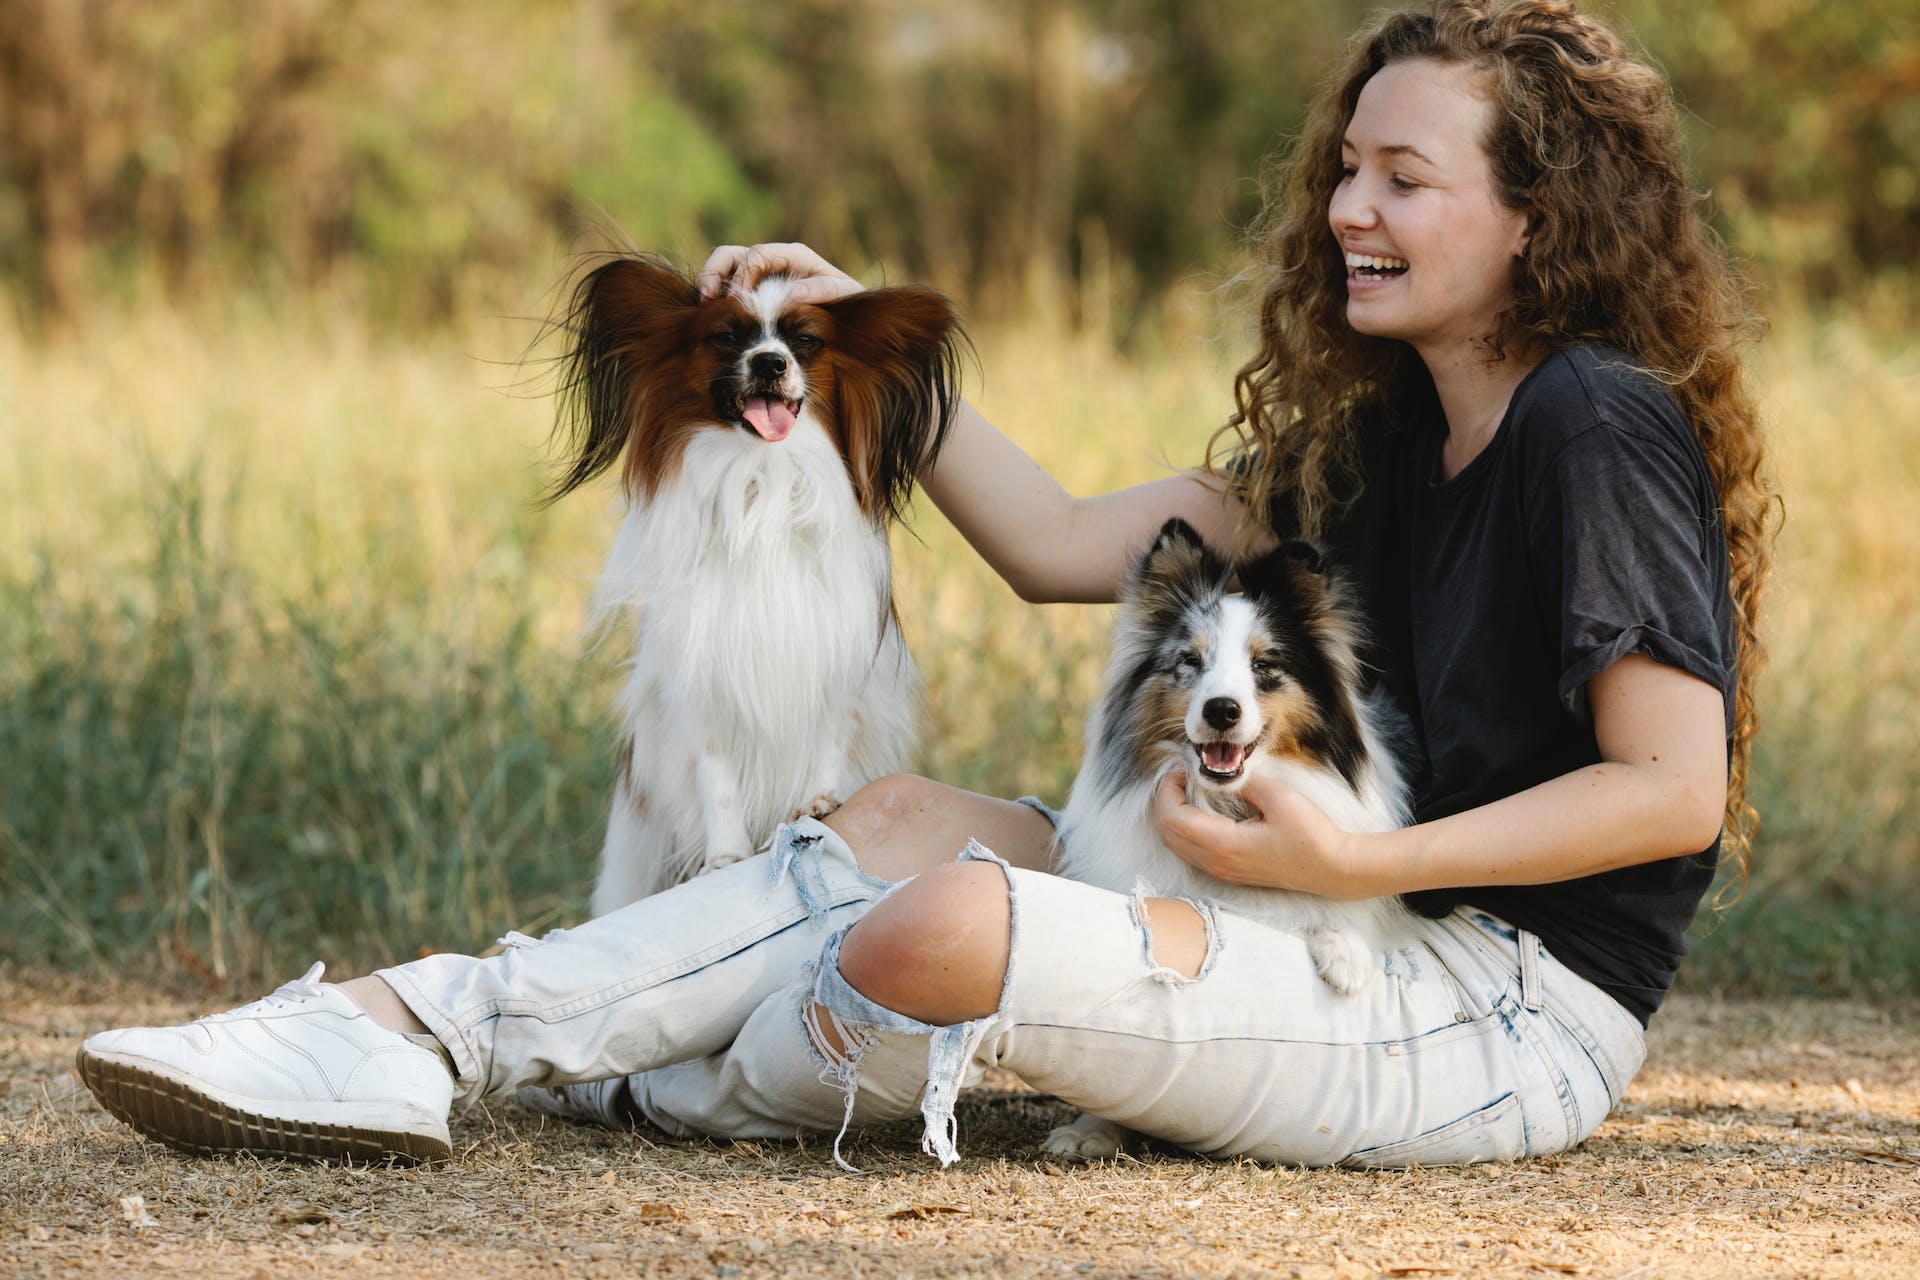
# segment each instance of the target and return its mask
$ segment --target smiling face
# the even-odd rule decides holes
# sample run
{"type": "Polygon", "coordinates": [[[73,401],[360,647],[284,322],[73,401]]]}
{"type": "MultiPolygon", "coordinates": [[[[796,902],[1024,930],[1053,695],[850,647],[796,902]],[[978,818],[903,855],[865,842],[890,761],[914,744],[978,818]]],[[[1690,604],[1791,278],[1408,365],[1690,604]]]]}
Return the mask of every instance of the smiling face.
{"type": "Polygon", "coordinates": [[[1491,335],[1511,298],[1512,266],[1527,244],[1527,212],[1502,202],[1483,145],[1492,105],[1477,71],[1460,64],[1417,58],[1390,63],[1372,76],[1362,90],[1342,144],[1342,177],[1330,202],[1327,217],[1347,261],[1348,321],[1358,333],[1409,342],[1432,365],[1491,335]]]}

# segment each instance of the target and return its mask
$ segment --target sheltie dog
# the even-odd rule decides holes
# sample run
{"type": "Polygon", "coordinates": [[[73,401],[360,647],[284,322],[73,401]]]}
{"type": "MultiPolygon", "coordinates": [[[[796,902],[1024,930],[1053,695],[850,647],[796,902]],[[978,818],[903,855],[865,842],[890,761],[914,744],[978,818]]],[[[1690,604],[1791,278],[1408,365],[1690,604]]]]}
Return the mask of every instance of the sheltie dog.
{"type": "Polygon", "coordinates": [[[762,848],[778,824],[803,814],[824,815],[861,784],[905,766],[912,748],[920,682],[901,636],[891,596],[888,527],[901,516],[917,476],[935,458],[957,408],[962,330],[949,300],[926,288],[880,288],[816,306],[791,299],[788,279],[771,275],[749,291],[704,299],[686,275],[656,257],[622,254],[582,276],[562,325],[572,342],[563,367],[558,434],[570,443],[554,499],[618,465],[626,511],[595,596],[596,619],[630,616],[638,643],[619,704],[618,772],[592,910],[597,916],[762,848]]]}
{"type": "Polygon", "coordinates": [[[1229,594],[1235,569],[1208,549],[1190,524],[1176,518],[1164,526],[1124,587],[1102,696],[1088,722],[1085,756],[1056,837],[1055,863],[1067,877],[1118,891],[1203,899],[1306,936],[1319,975],[1343,995],[1359,990],[1379,963],[1381,941],[1408,917],[1398,897],[1342,902],[1303,893],[1223,883],[1176,857],[1158,839],[1152,820],[1153,796],[1168,770],[1184,769],[1191,803],[1240,821],[1253,815],[1238,793],[1254,771],[1285,782],[1313,801],[1335,825],[1352,832],[1378,832],[1408,825],[1411,799],[1394,750],[1399,721],[1382,691],[1364,691],[1360,623],[1338,579],[1313,544],[1295,540],[1237,569],[1243,594],[1229,594]]]}
{"type": "MultiPolygon", "coordinates": [[[[1389,831],[1411,821],[1408,789],[1394,751],[1399,720],[1382,691],[1363,692],[1360,620],[1316,546],[1295,540],[1237,569],[1243,594],[1230,594],[1235,569],[1208,549],[1192,526],[1176,518],[1165,524],[1123,588],[1102,695],[1087,724],[1085,756],[1056,837],[1053,862],[1069,878],[1125,893],[1210,900],[1226,910],[1305,934],[1317,973],[1342,995],[1362,990],[1408,913],[1397,897],[1340,902],[1303,893],[1222,883],[1165,849],[1152,826],[1153,797],[1168,770],[1183,769],[1191,803],[1240,821],[1253,814],[1238,794],[1253,771],[1279,779],[1308,796],[1336,825],[1353,832],[1389,831]]],[[[1125,1131],[1111,1122],[1084,1115],[1047,1135],[1047,1152],[1074,1159],[1102,1158],[1120,1151],[1125,1131]]]]}

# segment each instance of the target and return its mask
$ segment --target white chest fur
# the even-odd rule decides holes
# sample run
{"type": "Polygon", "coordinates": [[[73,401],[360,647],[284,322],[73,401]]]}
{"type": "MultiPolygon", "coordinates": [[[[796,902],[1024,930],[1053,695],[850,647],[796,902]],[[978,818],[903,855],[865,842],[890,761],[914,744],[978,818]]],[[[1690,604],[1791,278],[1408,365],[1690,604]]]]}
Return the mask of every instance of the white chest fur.
{"type": "Polygon", "coordinates": [[[737,427],[701,431],[689,442],[682,466],[653,498],[630,508],[605,567],[596,597],[600,616],[628,613],[637,645],[618,711],[631,747],[613,806],[594,905],[596,915],[686,878],[701,868],[746,856],[797,810],[838,799],[873,777],[904,767],[911,745],[918,679],[892,618],[886,536],[861,514],[839,453],[820,425],[804,416],[787,439],[773,445],[737,427]]]}
{"type": "MultiPolygon", "coordinates": [[[[1379,948],[1403,925],[1407,911],[1396,897],[1339,902],[1299,892],[1225,883],[1183,861],[1164,846],[1153,825],[1153,797],[1163,775],[1176,764],[1170,755],[1161,768],[1119,780],[1085,765],[1076,780],[1061,824],[1055,858],[1062,875],[1114,891],[1207,900],[1283,929],[1309,935],[1317,969],[1342,992],[1358,989],[1378,962],[1379,948]]],[[[1405,786],[1381,725],[1386,706],[1377,696],[1362,702],[1360,720],[1367,757],[1357,789],[1331,769],[1258,754],[1247,764],[1304,793],[1338,828],[1355,833],[1389,831],[1409,823],[1405,786]]],[[[1097,713],[1088,726],[1088,758],[1093,761],[1105,729],[1097,713]]],[[[1205,789],[1189,787],[1189,799],[1204,808],[1214,809],[1205,789]]]]}

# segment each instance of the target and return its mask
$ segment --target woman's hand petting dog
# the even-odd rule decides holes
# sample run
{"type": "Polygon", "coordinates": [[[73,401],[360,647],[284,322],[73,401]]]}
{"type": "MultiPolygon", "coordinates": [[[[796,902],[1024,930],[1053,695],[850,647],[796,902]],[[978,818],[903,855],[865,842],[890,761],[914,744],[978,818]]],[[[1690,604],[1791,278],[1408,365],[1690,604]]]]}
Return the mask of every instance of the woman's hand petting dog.
{"type": "Polygon", "coordinates": [[[693,278],[702,297],[713,298],[730,289],[739,294],[751,291],[766,275],[786,275],[794,281],[787,294],[792,301],[820,305],[863,291],[863,286],[808,246],[796,243],[769,243],[750,246],[724,245],[716,248],[693,278]]]}
{"type": "Polygon", "coordinates": [[[1195,868],[1228,883],[1293,890],[1342,901],[1377,896],[1380,890],[1363,881],[1358,846],[1363,837],[1337,828],[1309,798],[1285,783],[1251,770],[1237,797],[1256,810],[1256,816],[1240,822],[1198,807],[1188,799],[1186,773],[1174,769],[1163,778],[1154,797],[1154,826],[1166,848],[1195,868]]]}

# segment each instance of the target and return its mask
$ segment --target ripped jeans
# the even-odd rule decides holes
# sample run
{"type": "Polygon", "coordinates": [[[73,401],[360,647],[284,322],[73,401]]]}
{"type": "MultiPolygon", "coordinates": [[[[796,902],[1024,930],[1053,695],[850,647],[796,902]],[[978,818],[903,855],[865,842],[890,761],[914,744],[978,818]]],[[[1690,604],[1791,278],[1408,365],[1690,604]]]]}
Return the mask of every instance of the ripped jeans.
{"type": "MultiPolygon", "coordinates": [[[[1006,867],[1013,921],[1009,967],[995,1013],[957,1026],[931,1027],[874,1004],[842,980],[835,962],[845,930],[892,886],[863,874],[839,836],[809,818],[781,829],[774,850],[582,925],[483,959],[438,954],[379,973],[451,1051],[463,1100],[624,1075],[639,1111],[668,1133],[759,1139],[924,1115],[925,1149],[947,1164],[958,1156],[953,1106],[958,1092],[996,1065],[1092,1114],[1207,1155],[1318,1165],[1396,1166],[1509,1159],[1564,1150],[1582,1141],[1617,1103],[1645,1055],[1640,1025],[1605,993],[1558,964],[1533,936],[1471,908],[1414,925],[1360,992],[1338,996],[1318,977],[1303,937],[1197,903],[1208,928],[1208,955],[1196,978],[1157,968],[1137,899],[1039,873],[1006,867]],[[809,1017],[816,1001],[830,1017],[845,1052],[820,1044],[809,1017]]],[[[962,855],[1000,860],[975,845],[962,855]]]]}

